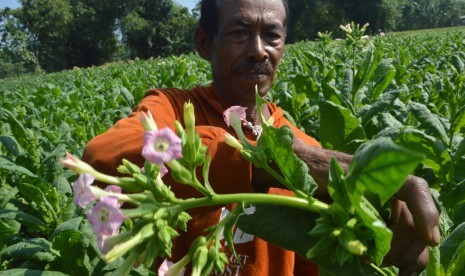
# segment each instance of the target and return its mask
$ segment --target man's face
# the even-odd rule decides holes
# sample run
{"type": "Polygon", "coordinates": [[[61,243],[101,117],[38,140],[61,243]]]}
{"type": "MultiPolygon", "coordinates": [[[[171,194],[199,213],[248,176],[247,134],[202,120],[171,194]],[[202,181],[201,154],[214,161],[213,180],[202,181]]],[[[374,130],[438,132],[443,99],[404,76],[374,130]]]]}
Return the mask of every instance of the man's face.
{"type": "Polygon", "coordinates": [[[255,101],[255,86],[258,85],[258,89],[261,96],[265,95],[271,87],[274,78],[280,61],[284,51],[285,33],[284,23],[286,19],[285,9],[281,0],[217,0],[219,9],[218,20],[218,34],[213,40],[210,59],[212,66],[214,83],[218,91],[226,100],[232,104],[244,105],[255,101]]]}

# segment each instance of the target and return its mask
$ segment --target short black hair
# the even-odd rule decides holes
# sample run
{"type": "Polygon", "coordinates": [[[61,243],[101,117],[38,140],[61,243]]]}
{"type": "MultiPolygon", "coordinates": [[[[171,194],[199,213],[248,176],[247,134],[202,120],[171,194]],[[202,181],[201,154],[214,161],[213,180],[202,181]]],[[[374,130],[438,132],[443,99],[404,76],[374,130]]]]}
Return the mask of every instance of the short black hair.
{"type": "MultiPolygon", "coordinates": [[[[218,19],[218,12],[219,14],[217,0],[201,0],[199,26],[207,35],[209,40],[213,40],[213,38],[217,35],[218,19]]],[[[284,24],[285,31],[287,30],[287,26],[290,18],[289,6],[288,5],[288,0],[281,0],[284,6],[286,17],[284,24]]]]}

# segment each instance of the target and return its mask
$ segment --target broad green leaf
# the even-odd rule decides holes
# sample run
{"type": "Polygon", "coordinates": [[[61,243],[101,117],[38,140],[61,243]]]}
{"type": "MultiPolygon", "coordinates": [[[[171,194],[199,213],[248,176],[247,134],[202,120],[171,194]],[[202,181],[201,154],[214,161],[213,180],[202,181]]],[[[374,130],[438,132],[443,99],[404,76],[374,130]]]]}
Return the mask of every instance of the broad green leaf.
{"type": "Polygon", "coordinates": [[[270,151],[276,163],[280,169],[282,174],[290,181],[294,187],[308,195],[312,194],[317,187],[316,183],[308,173],[308,166],[301,160],[297,156],[294,152],[292,147],[294,135],[290,128],[286,126],[279,128],[267,128],[263,133],[265,141],[267,141],[269,151],[270,151]]]}
{"type": "Polygon", "coordinates": [[[26,199],[30,202],[35,202],[34,206],[39,212],[43,220],[48,223],[59,223],[57,213],[59,211],[59,207],[54,188],[48,187],[44,187],[47,185],[33,185],[25,183],[22,183],[19,187],[20,194],[26,199]],[[51,197],[48,196],[51,193],[55,195],[51,197]]]}
{"type": "MultiPolygon", "coordinates": [[[[305,256],[309,248],[316,244],[320,240],[308,234],[315,225],[315,219],[319,217],[315,214],[289,207],[266,205],[258,205],[254,214],[244,215],[239,218],[237,226],[245,232],[254,235],[283,248],[294,251],[301,256],[305,256]]],[[[332,275],[362,275],[379,275],[368,265],[363,265],[361,272],[347,264],[343,266],[338,266],[332,263],[328,256],[317,256],[311,260],[317,264],[320,268],[332,273],[332,275]]]]}
{"type": "MultiPolygon", "coordinates": [[[[263,131],[259,141],[260,147],[264,144],[266,149],[271,155],[272,159],[275,161],[286,180],[290,182],[293,187],[307,195],[311,195],[317,189],[317,184],[308,172],[308,166],[302,160],[298,158],[293,149],[294,134],[290,128],[285,125],[280,128],[269,126],[264,122],[263,116],[261,116],[263,131]]],[[[257,92],[257,106],[262,106],[266,102],[261,99],[257,92]]]]}
{"type": "Polygon", "coordinates": [[[438,118],[436,114],[434,114],[424,105],[420,103],[414,102],[409,102],[408,105],[410,109],[415,117],[420,123],[424,128],[430,131],[441,140],[444,145],[449,145],[448,137],[446,131],[444,127],[438,118]]]}
{"type": "Polygon", "coordinates": [[[17,261],[22,260],[49,262],[53,261],[57,256],[52,250],[51,243],[43,238],[37,238],[17,243],[6,248],[2,253],[2,258],[7,259],[13,259],[17,261]]]}
{"type": "Polygon", "coordinates": [[[30,269],[22,268],[18,268],[16,269],[12,269],[4,271],[1,275],[4,276],[25,276],[23,275],[32,276],[67,276],[69,275],[58,271],[43,271],[30,269]]]}
{"type": "Polygon", "coordinates": [[[455,254],[464,254],[460,253],[461,247],[465,240],[465,223],[461,223],[463,224],[458,225],[452,233],[444,239],[440,245],[441,259],[440,258],[441,264],[447,272],[454,259],[455,254]]]}
{"type": "Polygon", "coordinates": [[[375,79],[375,83],[373,88],[371,91],[371,101],[374,102],[378,99],[381,94],[385,92],[386,89],[394,78],[396,74],[396,70],[392,63],[392,59],[383,59],[378,65],[373,77],[375,79]]]}
{"type": "Polygon", "coordinates": [[[378,48],[373,51],[371,49],[367,51],[363,62],[359,67],[354,81],[354,91],[358,91],[361,88],[366,85],[367,82],[371,79],[374,72],[382,56],[382,51],[378,48]]]}
{"type": "Polygon", "coordinates": [[[11,220],[15,220],[28,227],[32,229],[38,230],[40,231],[44,230],[46,226],[44,222],[40,219],[30,214],[21,211],[11,210],[0,210],[0,219],[11,220]]]}
{"type": "Polygon", "coordinates": [[[427,267],[426,268],[426,275],[431,276],[444,276],[445,274],[444,268],[442,266],[440,260],[441,254],[438,246],[429,249],[429,262],[427,267]]]}
{"type": "Polygon", "coordinates": [[[447,269],[446,275],[455,276],[459,276],[464,275],[465,271],[465,241],[462,241],[458,247],[447,269]]]}
{"type": "Polygon", "coordinates": [[[423,131],[417,129],[411,128],[407,128],[400,132],[396,140],[399,144],[411,150],[425,155],[425,159],[421,162],[425,165],[433,169],[437,173],[445,180],[450,181],[453,172],[452,168],[452,164],[450,156],[447,151],[444,147],[442,143],[437,143],[435,138],[427,134],[423,131]]]}
{"type": "Polygon", "coordinates": [[[392,107],[392,106],[394,102],[399,96],[401,92],[400,90],[393,90],[382,94],[380,98],[370,106],[366,113],[364,113],[361,120],[363,126],[366,126],[370,121],[373,117],[379,114],[384,114],[388,108],[392,107]]]}
{"type": "Polygon", "coordinates": [[[399,189],[409,174],[413,171],[423,158],[420,154],[395,144],[389,139],[385,138],[381,138],[366,143],[359,148],[355,154],[351,163],[347,177],[348,192],[352,194],[359,193],[371,198],[373,196],[378,198],[379,202],[374,202],[375,205],[384,205],[399,189]]]}
{"type": "Polygon", "coordinates": [[[465,106],[463,106],[455,115],[453,119],[451,120],[451,124],[449,136],[452,136],[460,131],[465,125],[465,106]]]}
{"type": "Polygon", "coordinates": [[[29,176],[30,177],[37,178],[39,177],[24,167],[16,164],[2,157],[0,157],[0,169],[4,169],[13,173],[22,174],[29,176]]]}
{"type": "Polygon", "coordinates": [[[14,137],[15,136],[7,136],[1,135],[0,137],[0,141],[13,156],[17,156],[22,149],[21,147],[14,137]]]}
{"type": "Polygon", "coordinates": [[[352,153],[354,152],[358,145],[358,143],[353,147],[348,146],[352,141],[365,140],[366,138],[364,131],[358,119],[354,117],[348,109],[334,103],[327,101],[321,111],[320,126],[320,141],[324,148],[352,153]]]}
{"type": "Polygon", "coordinates": [[[344,171],[334,158],[331,158],[329,174],[328,189],[329,194],[335,203],[337,203],[341,206],[347,210],[349,210],[351,206],[351,203],[346,190],[344,178],[344,171]]]}
{"type": "Polygon", "coordinates": [[[448,189],[442,191],[439,198],[448,212],[450,219],[456,223],[460,223],[465,221],[465,179],[459,183],[455,183],[448,189]]]}

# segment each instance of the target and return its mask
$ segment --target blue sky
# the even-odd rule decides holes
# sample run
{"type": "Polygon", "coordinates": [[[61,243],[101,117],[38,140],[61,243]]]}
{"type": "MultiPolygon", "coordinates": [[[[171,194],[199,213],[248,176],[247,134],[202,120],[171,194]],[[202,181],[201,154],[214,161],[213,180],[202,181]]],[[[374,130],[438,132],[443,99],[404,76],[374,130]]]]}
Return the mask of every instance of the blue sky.
{"type": "Polygon", "coordinates": [[[5,7],[16,8],[20,6],[19,2],[16,0],[0,0],[0,9],[5,7]]]}
{"type": "MultiPolygon", "coordinates": [[[[19,2],[16,0],[0,0],[0,9],[6,7],[14,8],[19,7],[19,2]]],[[[190,10],[195,7],[195,4],[200,0],[174,0],[179,4],[188,7],[189,11],[190,10]]]]}

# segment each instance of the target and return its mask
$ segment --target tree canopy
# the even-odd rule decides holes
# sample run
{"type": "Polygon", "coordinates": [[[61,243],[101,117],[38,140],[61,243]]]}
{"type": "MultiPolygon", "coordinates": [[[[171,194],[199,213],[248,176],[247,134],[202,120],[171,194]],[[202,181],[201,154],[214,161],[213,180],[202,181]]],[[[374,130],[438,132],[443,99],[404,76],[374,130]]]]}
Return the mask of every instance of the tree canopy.
{"type": "MultiPolygon", "coordinates": [[[[98,65],[116,60],[132,58],[146,58],[181,54],[195,51],[193,36],[199,13],[199,5],[192,11],[176,4],[172,0],[20,0],[21,7],[13,10],[7,8],[0,11],[0,77],[13,72],[21,73],[42,70],[49,72],[75,67],[84,67],[98,65]]],[[[370,23],[368,31],[372,34],[382,32],[453,26],[459,24],[459,16],[465,14],[465,0],[289,0],[291,16],[287,39],[288,43],[316,38],[317,32],[332,32],[334,36],[342,36],[338,26],[352,22],[361,24],[370,23]]]]}

